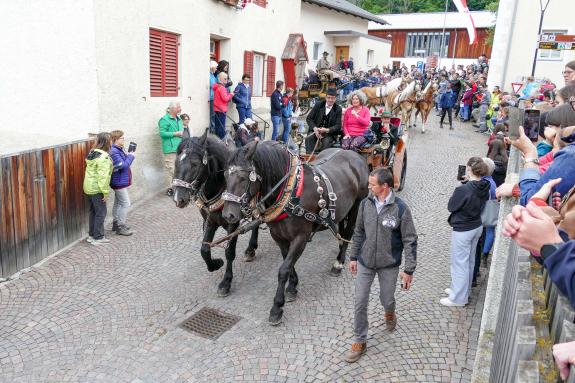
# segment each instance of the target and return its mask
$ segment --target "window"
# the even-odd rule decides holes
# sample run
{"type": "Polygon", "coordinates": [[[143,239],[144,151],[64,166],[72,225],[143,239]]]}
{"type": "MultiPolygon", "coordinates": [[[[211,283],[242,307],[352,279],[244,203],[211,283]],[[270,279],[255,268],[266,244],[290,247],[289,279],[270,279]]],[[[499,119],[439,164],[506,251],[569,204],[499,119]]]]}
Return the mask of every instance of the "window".
{"type": "MultiPolygon", "coordinates": [[[[538,59],[549,60],[562,60],[562,50],[558,50],[538,49],[538,59]]],[[[542,34],[553,36],[553,40],[556,35],[566,34],[568,30],[542,30],[542,34]]]]}
{"type": "Polygon", "coordinates": [[[255,54],[254,52],[253,57],[253,73],[252,82],[253,86],[252,91],[253,96],[263,96],[263,87],[264,65],[264,55],[260,54],[255,54]]]}
{"type": "Polygon", "coordinates": [[[374,62],[374,50],[368,50],[367,53],[367,64],[368,66],[372,66],[374,62]]]}
{"type": "Polygon", "coordinates": [[[314,42],[313,49],[313,60],[318,60],[319,58],[321,48],[322,44],[321,42],[314,42]]]}
{"type": "Polygon", "coordinates": [[[405,54],[406,57],[425,57],[435,55],[441,55],[442,57],[446,57],[450,39],[450,33],[446,32],[442,41],[442,33],[430,32],[428,33],[414,32],[412,33],[407,33],[406,37],[405,54]]]}
{"type": "Polygon", "coordinates": [[[219,40],[215,40],[211,39],[210,42],[210,56],[211,60],[213,60],[217,62],[219,62],[219,58],[220,42],[219,40]]]}
{"type": "Polygon", "coordinates": [[[178,96],[178,40],[179,36],[172,33],[150,29],[149,34],[150,79],[150,93],[152,97],[163,96],[178,96]]]}

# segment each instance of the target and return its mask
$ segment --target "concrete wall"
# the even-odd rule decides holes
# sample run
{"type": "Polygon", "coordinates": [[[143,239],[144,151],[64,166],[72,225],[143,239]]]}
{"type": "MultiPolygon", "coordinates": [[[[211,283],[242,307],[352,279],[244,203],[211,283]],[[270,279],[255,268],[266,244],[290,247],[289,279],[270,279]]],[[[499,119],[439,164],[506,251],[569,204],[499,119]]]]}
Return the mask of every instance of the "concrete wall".
{"type": "MultiPolygon", "coordinates": [[[[490,86],[500,85],[506,90],[511,90],[511,82],[520,81],[523,76],[530,75],[536,48],[540,11],[539,0],[509,0],[500,2],[498,13],[496,29],[488,82],[490,86]]],[[[575,11],[575,2],[569,1],[550,1],[543,22],[542,30],[551,29],[567,30],[567,34],[575,34],[575,27],[572,16],[575,11]]],[[[565,84],[561,74],[566,63],[575,59],[575,51],[563,51],[561,58],[556,60],[542,59],[537,60],[535,76],[549,78],[560,87],[565,84]]]]}
{"type": "Polygon", "coordinates": [[[93,0],[28,0],[25,7],[20,1],[1,1],[0,5],[2,46],[2,58],[0,66],[0,113],[4,118],[4,123],[0,125],[0,155],[36,147],[43,147],[86,137],[89,131],[98,131],[97,69],[96,61],[93,0]]]}

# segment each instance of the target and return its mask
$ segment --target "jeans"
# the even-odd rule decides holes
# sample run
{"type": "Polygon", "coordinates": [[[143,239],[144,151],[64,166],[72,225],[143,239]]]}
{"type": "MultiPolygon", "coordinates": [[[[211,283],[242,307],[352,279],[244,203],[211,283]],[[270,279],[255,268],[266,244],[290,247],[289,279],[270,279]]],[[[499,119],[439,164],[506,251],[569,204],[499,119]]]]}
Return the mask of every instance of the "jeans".
{"type": "Polygon", "coordinates": [[[215,131],[216,135],[221,139],[224,139],[226,131],[225,132],[226,114],[225,112],[215,112],[215,124],[216,122],[215,131]]]}
{"type": "Polygon", "coordinates": [[[368,329],[368,312],[367,312],[371,287],[376,274],[377,274],[380,287],[379,292],[380,301],[384,308],[385,312],[395,312],[396,304],[394,295],[396,288],[399,271],[399,267],[388,268],[370,269],[357,262],[357,275],[355,279],[354,316],[354,331],[357,343],[365,343],[367,339],[368,329]]]}
{"type": "Polygon", "coordinates": [[[482,253],[484,254],[488,254],[491,250],[494,243],[495,235],[495,227],[487,227],[486,229],[485,240],[482,253]]]}
{"type": "Polygon", "coordinates": [[[460,116],[463,120],[468,121],[470,118],[470,105],[464,105],[460,110],[460,116]]]}
{"type": "Polygon", "coordinates": [[[480,105],[479,114],[479,122],[480,130],[487,130],[486,119],[486,118],[488,106],[489,105],[484,104],[480,105]]]}
{"type": "Polygon", "coordinates": [[[277,139],[279,132],[279,128],[281,123],[282,117],[280,116],[274,116],[272,115],[271,117],[273,130],[272,131],[272,135],[271,140],[273,141],[277,140],[277,139]]]}
{"type": "Polygon", "coordinates": [[[87,195],[89,202],[89,236],[95,239],[100,239],[104,238],[104,222],[107,212],[106,202],[103,201],[103,193],[92,195],[87,195]]]}
{"type": "Polygon", "coordinates": [[[452,108],[442,108],[440,123],[443,124],[446,113],[447,113],[449,124],[451,127],[452,125],[452,108]]]}
{"type": "Polygon", "coordinates": [[[467,304],[471,290],[471,286],[472,282],[475,263],[475,254],[478,241],[484,228],[481,226],[475,229],[463,232],[452,231],[451,252],[451,292],[449,299],[453,302],[459,304],[467,304]]]}
{"type": "Polygon", "coordinates": [[[282,117],[282,120],[284,128],[282,133],[282,137],[281,141],[287,144],[291,130],[291,119],[290,117],[284,118],[286,117],[282,117]]]}
{"type": "Polygon", "coordinates": [[[238,114],[239,118],[239,120],[238,124],[242,124],[245,120],[247,118],[252,118],[252,113],[251,108],[249,108],[237,107],[238,114]]]}
{"type": "Polygon", "coordinates": [[[210,115],[210,132],[213,134],[215,134],[215,120],[214,105],[214,101],[213,99],[209,101],[210,115]]]}
{"type": "Polygon", "coordinates": [[[118,225],[125,225],[126,223],[128,211],[131,204],[128,191],[128,188],[124,188],[120,189],[114,189],[115,196],[113,208],[112,212],[114,221],[117,221],[118,225]]]}

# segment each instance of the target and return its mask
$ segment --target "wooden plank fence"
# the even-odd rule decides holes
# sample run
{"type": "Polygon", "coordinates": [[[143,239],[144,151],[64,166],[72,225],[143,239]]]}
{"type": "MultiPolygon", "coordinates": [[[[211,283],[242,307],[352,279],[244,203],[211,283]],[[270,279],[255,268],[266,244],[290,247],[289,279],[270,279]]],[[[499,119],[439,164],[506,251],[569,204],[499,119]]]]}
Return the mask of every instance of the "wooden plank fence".
{"type": "Polygon", "coordinates": [[[83,181],[85,166],[85,158],[94,142],[90,138],[62,145],[13,154],[0,158],[0,200],[1,204],[0,241],[0,277],[5,278],[38,262],[49,255],[63,248],[86,234],[88,209],[87,201],[83,194],[83,181]]]}

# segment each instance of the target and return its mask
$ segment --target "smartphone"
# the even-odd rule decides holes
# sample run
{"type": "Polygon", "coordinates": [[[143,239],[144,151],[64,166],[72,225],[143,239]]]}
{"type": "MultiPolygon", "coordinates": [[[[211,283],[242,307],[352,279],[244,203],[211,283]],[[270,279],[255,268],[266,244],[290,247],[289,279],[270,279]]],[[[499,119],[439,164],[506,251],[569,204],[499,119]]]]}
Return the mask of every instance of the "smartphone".
{"type": "Polygon", "coordinates": [[[135,152],[137,147],[137,144],[133,142],[130,142],[128,149],[128,153],[135,152]]]}
{"type": "Polygon", "coordinates": [[[509,115],[508,126],[509,124],[508,137],[512,140],[517,140],[519,137],[519,128],[523,123],[523,112],[520,108],[516,107],[509,107],[509,115]]]}
{"type": "Polygon", "coordinates": [[[458,170],[457,179],[458,181],[462,181],[464,179],[466,172],[466,165],[458,165],[458,170]]]}
{"type": "Polygon", "coordinates": [[[524,131],[526,136],[532,140],[530,141],[537,141],[538,139],[540,128],[541,123],[540,122],[540,111],[535,109],[526,109],[524,113],[523,124],[524,131]]]}

